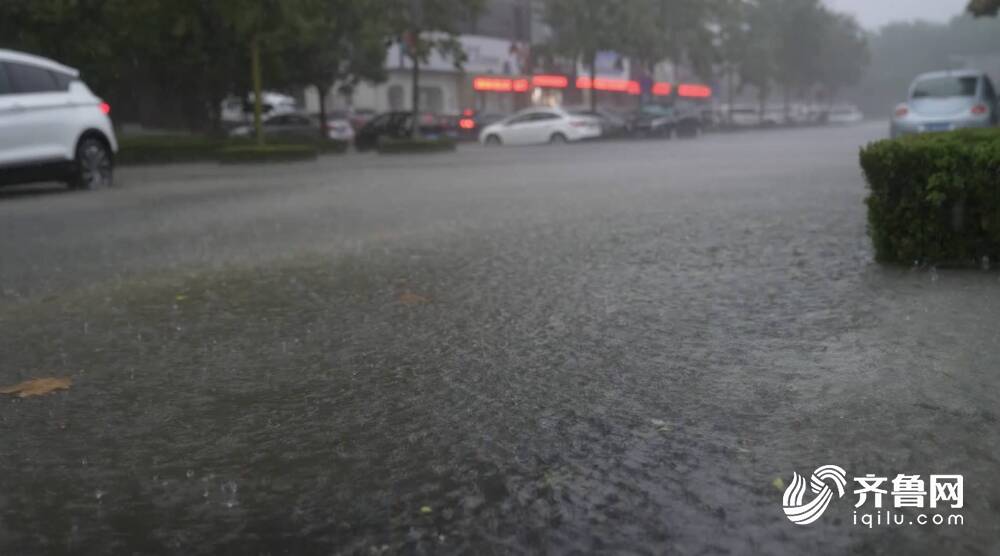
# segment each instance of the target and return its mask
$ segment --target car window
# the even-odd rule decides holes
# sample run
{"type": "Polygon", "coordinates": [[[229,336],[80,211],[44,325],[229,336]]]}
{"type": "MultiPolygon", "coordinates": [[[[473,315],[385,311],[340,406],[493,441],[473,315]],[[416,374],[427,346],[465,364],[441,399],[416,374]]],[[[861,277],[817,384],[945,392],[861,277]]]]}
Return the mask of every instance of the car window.
{"type": "Polygon", "coordinates": [[[912,95],[913,99],[922,98],[970,97],[975,96],[979,78],[974,76],[962,77],[953,77],[947,76],[943,77],[927,78],[919,81],[915,84],[912,95]]]}
{"type": "Polygon", "coordinates": [[[287,120],[290,125],[307,126],[311,123],[309,119],[303,116],[288,116],[287,120]]]}
{"type": "Polygon", "coordinates": [[[984,91],[984,97],[989,100],[994,101],[996,100],[996,93],[994,87],[990,78],[985,76],[983,81],[984,91]]]}
{"type": "Polygon", "coordinates": [[[289,124],[287,116],[276,116],[265,121],[263,125],[270,126],[280,126],[289,124]]]}
{"type": "Polygon", "coordinates": [[[525,123],[533,120],[535,113],[527,113],[515,117],[511,119],[508,123],[508,125],[515,125],[525,123]]]}
{"type": "Polygon", "coordinates": [[[24,93],[53,92],[59,90],[58,84],[52,73],[45,69],[26,64],[8,62],[6,65],[8,77],[16,93],[24,93]]]}
{"type": "Polygon", "coordinates": [[[0,63],[0,95],[10,94],[13,93],[12,87],[8,79],[6,70],[5,69],[5,64],[0,63]]]}
{"type": "Polygon", "coordinates": [[[543,121],[559,119],[560,115],[548,112],[540,112],[536,113],[532,119],[534,121],[543,121]]]}
{"type": "Polygon", "coordinates": [[[78,79],[70,74],[59,72],[51,72],[53,77],[56,82],[56,85],[59,90],[65,91],[69,90],[69,85],[74,81],[78,79]]]}

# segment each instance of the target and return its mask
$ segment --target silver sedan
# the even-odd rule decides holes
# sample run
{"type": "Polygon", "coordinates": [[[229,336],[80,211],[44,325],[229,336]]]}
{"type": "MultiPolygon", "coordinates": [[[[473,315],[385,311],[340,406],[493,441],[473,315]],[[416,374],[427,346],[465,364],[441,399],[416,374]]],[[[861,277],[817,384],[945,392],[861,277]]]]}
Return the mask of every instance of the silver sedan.
{"type": "Polygon", "coordinates": [[[961,128],[988,127],[996,125],[998,120],[997,94],[989,77],[983,72],[976,70],[957,70],[920,74],[910,87],[908,101],[896,107],[890,126],[890,136],[895,137],[902,135],[929,132],[948,131],[961,128]]]}

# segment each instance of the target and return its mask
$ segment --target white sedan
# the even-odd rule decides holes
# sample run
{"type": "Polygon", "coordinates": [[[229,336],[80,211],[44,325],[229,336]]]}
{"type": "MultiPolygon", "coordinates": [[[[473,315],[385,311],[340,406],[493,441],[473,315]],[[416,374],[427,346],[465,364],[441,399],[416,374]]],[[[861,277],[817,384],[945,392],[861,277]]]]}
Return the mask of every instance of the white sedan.
{"type": "Polygon", "coordinates": [[[599,137],[601,133],[601,123],[599,119],[589,116],[575,115],[559,108],[530,108],[521,111],[505,119],[485,127],[481,132],[479,138],[481,142],[487,145],[520,145],[550,143],[563,143],[599,137]]]}

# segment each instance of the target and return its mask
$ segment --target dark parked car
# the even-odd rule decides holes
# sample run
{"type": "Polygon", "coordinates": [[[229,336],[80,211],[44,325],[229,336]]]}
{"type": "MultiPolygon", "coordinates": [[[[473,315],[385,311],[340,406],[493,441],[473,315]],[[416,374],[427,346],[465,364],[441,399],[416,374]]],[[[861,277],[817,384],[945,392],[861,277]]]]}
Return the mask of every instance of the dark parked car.
{"type": "MultiPolygon", "coordinates": [[[[360,151],[370,150],[376,148],[380,139],[384,137],[400,139],[410,137],[413,129],[413,112],[394,111],[381,114],[368,121],[355,135],[355,147],[360,151]]],[[[450,135],[438,117],[432,114],[421,114],[418,131],[420,136],[426,138],[436,138],[450,135]]]]}
{"type": "Polygon", "coordinates": [[[674,109],[669,106],[658,104],[644,104],[627,117],[627,131],[629,135],[637,137],[653,137],[670,138],[675,130],[677,119],[674,109]]]}
{"type": "Polygon", "coordinates": [[[674,114],[676,119],[675,132],[678,137],[685,138],[695,137],[704,129],[713,127],[715,123],[711,104],[702,100],[678,99],[673,103],[674,114]]]}
{"type": "Polygon", "coordinates": [[[628,120],[628,133],[633,136],[642,137],[654,137],[669,138],[674,135],[683,138],[696,137],[704,126],[700,109],[692,105],[685,105],[645,104],[631,114],[628,120]]]}

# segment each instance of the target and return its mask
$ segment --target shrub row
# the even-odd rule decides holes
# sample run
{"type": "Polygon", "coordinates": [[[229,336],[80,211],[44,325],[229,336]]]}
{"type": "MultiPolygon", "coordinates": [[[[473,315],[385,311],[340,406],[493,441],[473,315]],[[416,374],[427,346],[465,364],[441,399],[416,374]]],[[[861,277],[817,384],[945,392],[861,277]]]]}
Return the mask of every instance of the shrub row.
{"type": "Polygon", "coordinates": [[[316,160],[319,151],[313,146],[292,144],[283,145],[268,144],[270,145],[242,145],[225,147],[218,151],[217,158],[223,164],[258,163],[286,162],[316,160]]]}
{"type": "Polygon", "coordinates": [[[124,165],[153,164],[209,161],[216,160],[217,151],[225,144],[224,140],[203,136],[138,136],[119,138],[119,150],[116,157],[117,164],[124,165]]]}
{"type": "Polygon", "coordinates": [[[985,257],[995,260],[1000,259],[1000,129],[985,129],[913,136],[871,143],[860,151],[860,160],[870,191],[867,200],[869,231],[878,261],[907,264],[973,264],[985,257]]]}
{"type": "Polygon", "coordinates": [[[416,138],[391,138],[383,137],[378,141],[377,152],[384,154],[421,153],[454,151],[456,148],[456,141],[450,138],[444,137],[434,139],[416,138]]]}
{"type": "MultiPolygon", "coordinates": [[[[254,138],[216,138],[204,136],[172,135],[124,137],[119,142],[119,151],[116,157],[118,164],[125,165],[218,161],[234,162],[231,151],[245,147],[256,147],[254,138]]],[[[297,152],[311,151],[314,159],[316,151],[323,154],[342,153],[348,149],[348,143],[343,141],[321,140],[268,138],[264,149],[243,149],[237,157],[248,157],[255,152],[260,153],[271,152],[265,147],[300,147],[297,152]]],[[[273,152],[289,153],[293,150],[277,149],[273,152]]],[[[243,161],[252,161],[248,158],[244,158],[243,161]]],[[[262,156],[273,156],[267,153],[262,156]]],[[[280,158],[281,154],[273,155],[280,158]]]]}

